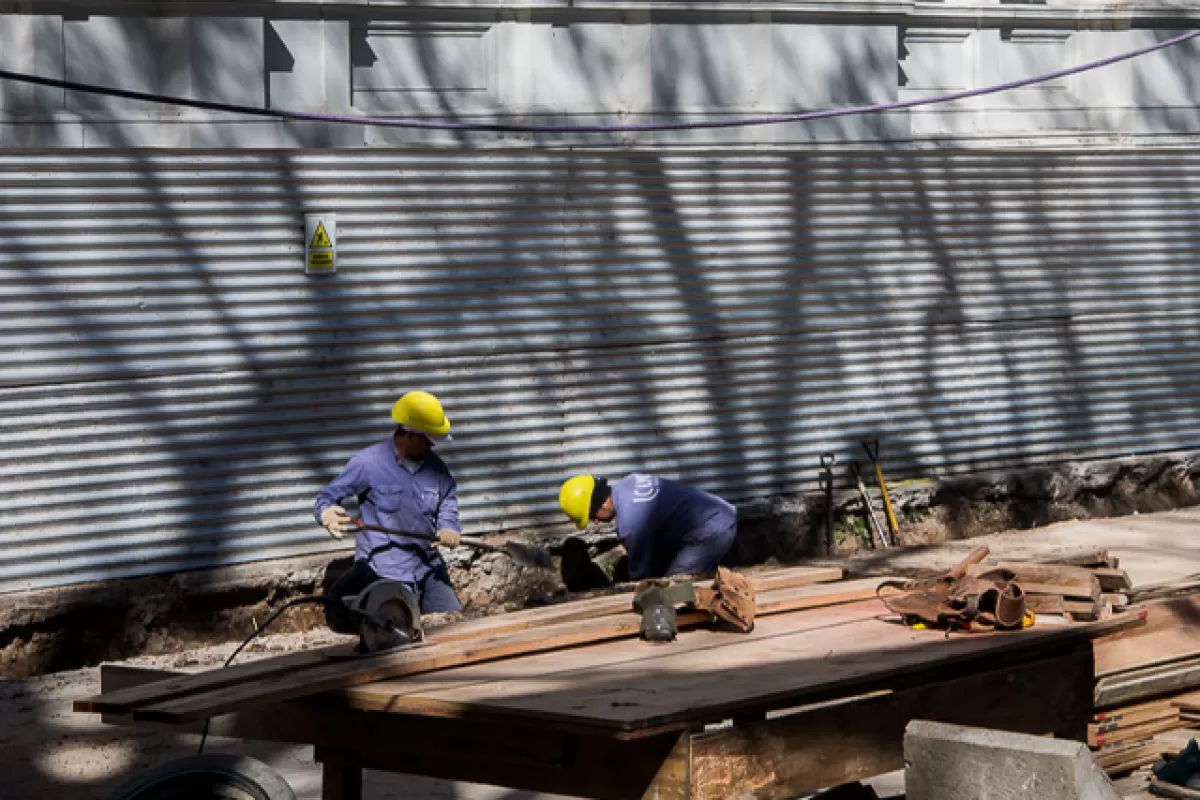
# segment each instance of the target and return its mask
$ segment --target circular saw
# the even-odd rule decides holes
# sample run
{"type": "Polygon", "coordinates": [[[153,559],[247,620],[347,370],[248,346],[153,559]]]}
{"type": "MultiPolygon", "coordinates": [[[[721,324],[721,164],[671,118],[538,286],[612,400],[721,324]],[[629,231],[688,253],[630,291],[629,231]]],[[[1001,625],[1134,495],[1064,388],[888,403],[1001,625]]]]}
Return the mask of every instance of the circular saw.
{"type": "Polygon", "coordinates": [[[414,593],[402,583],[393,580],[381,579],[372,583],[356,595],[344,598],[344,602],[358,615],[360,641],[356,649],[359,654],[375,653],[417,643],[423,639],[423,632],[418,601],[414,593]]]}

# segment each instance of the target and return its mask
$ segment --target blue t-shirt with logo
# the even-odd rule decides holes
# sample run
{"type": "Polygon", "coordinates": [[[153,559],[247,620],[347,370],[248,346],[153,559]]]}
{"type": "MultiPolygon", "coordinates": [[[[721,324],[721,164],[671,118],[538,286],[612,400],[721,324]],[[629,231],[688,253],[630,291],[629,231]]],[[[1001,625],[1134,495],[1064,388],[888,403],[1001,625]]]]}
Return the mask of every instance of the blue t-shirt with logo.
{"type": "Polygon", "coordinates": [[[663,576],[678,553],[686,547],[704,545],[707,541],[725,537],[736,522],[736,510],[732,505],[720,498],[675,481],[647,474],[633,473],[611,484],[612,499],[616,513],[617,533],[628,553],[630,578],[634,580],[663,576]]]}

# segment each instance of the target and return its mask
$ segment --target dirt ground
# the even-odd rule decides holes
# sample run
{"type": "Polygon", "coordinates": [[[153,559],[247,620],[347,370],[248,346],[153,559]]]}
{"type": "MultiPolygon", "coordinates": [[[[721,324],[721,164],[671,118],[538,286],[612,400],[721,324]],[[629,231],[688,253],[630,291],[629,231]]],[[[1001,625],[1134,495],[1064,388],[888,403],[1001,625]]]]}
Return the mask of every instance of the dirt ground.
{"type": "MultiPolygon", "coordinates": [[[[72,700],[99,692],[99,668],[89,668],[24,680],[0,681],[0,800],[102,800],[117,784],[140,771],[196,752],[200,737],[139,728],[114,727],[101,724],[99,716],[71,712],[72,700]]],[[[555,800],[556,796],[368,771],[364,777],[364,796],[370,800],[555,800]]],[[[263,761],[282,774],[301,800],[320,800],[320,766],[312,760],[312,748],[210,738],[204,752],[245,754],[263,761]]],[[[173,655],[131,659],[125,664],[196,671],[219,666],[234,648],[230,644],[173,655]]],[[[263,637],[244,652],[245,660],[332,643],[344,639],[322,630],[263,637]]]]}

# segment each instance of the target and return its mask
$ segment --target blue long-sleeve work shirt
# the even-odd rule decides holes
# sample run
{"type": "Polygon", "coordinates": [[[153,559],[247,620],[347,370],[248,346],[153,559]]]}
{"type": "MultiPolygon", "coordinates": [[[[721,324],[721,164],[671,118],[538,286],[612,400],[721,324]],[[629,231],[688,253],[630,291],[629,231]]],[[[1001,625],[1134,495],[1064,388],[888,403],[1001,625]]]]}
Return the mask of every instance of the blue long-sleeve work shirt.
{"type": "MultiPolygon", "coordinates": [[[[361,511],[361,518],[368,524],[433,535],[437,530],[445,528],[461,531],[457,505],[456,483],[444,462],[432,452],[412,468],[401,463],[393,438],[364,449],[351,458],[338,476],[317,495],[313,514],[319,523],[323,510],[349,496],[357,497],[361,511]]],[[[355,560],[368,562],[377,574],[383,577],[411,583],[419,582],[442,561],[431,542],[369,530],[359,530],[356,535],[355,560]]]]}
{"type": "Polygon", "coordinates": [[[731,546],[736,532],[736,508],[723,499],[677,482],[651,475],[634,473],[614,482],[611,489],[616,516],[617,533],[628,553],[630,578],[635,580],[693,571],[713,570],[731,546]]]}

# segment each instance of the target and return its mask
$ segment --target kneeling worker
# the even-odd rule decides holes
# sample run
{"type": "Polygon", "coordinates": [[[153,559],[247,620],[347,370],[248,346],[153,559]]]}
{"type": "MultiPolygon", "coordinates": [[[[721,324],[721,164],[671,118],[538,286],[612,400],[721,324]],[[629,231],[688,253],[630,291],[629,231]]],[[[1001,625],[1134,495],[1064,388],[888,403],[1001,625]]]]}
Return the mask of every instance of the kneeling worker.
{"type": "Polygon", "coordinates": [[[357,530],[340,502],[347,496],[357,497],[363,521],[369,524],[437,536],[439,544],[450,547],[460,544],[461,532],[457,506],[456,483],[442,459],[432,452],[433,442],[449,440],[450,424],[438,399],[426,392],[409,392],[396,401],[391,414],[398,427],[390,438],[362,450],[351,458],[339,475],[316,497],[314,517],[337,540],[350,533],[356,534],[354,565],[328,590],[324,614],[331,629],[341,633],[356,633],[358,623],[341,598],[357,594],[380,577],[403,582],[416,596],[422,613],[461,611],[442,556],[425,540],[368,530],[357,530]]]}
{"type": "Polygon", "coordinates": [[[588,475],[575,476],[564,483],[559,494],[560,507],[581,531],[591,520],[616,521],[617,533],[628,554],[630,579],[639,580],[683,574],[713,572],[732,546],[736,533],[736,509],[723,499],[674,481],[644,474],[632,474],[609,485],[604,479],[588,475]]]}

